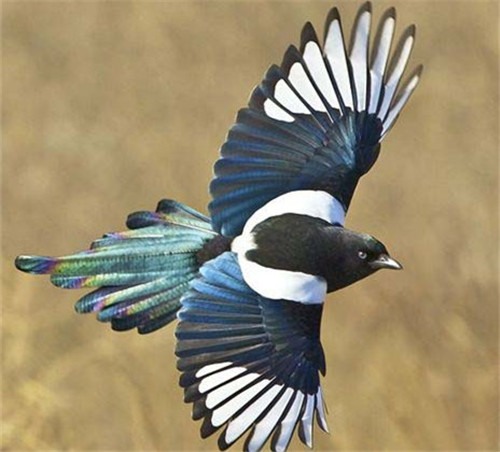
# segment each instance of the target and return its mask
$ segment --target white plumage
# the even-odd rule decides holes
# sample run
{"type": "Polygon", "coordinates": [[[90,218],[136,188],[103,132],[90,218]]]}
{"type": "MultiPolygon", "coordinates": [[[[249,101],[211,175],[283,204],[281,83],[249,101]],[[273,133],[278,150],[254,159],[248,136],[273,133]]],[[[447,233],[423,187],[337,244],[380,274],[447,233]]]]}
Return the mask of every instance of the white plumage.
{"type": "Polygon", "coordinates": [[[389,58],[395,27],[395,9],[390,9],[382,16],[371,52],[369,51],[372,13],[370,5],[364,5],[358,14],[352,35],[349,55],[346,50],[346,45],[339,14],[334,10],[326,32],[323,48],[319,45],[313,32],[303,46],[302,61],[294,63],[290,68],[286,78],[276,82],[273,93],[275,102],[268,98],[264,103],[264,110],[269,117],[286,122],[294,122],[296,116],[328,111],[322,99],[326,99],[330,107],[338,111],[341,116],[345,113],[344,108],[376,114],[383,124],[382,140],[415,89],[420,78],[420,70],[416,71],[408,82],[398,90],[415,40],[415,28],[411,26],[405,30],[393,55],[389,58]],[[390,59],[389,70],[387,68],[390,59]]]}

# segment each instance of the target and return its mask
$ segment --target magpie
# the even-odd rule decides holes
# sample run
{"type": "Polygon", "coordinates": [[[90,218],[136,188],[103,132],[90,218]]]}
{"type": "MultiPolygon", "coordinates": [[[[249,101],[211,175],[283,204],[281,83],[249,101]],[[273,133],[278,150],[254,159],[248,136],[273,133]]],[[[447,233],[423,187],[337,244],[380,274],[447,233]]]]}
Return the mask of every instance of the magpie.
{"type": "Polygon", "coordinates": [[[344,228],[345,217],[359,179],[372,168],[380,153],[380,145],[419,82],[423,66],[419,66],[401,83],[415,39],[415,26],[408,26],[391,52],[396,19],[394,7],[383,12],[370,46],[372,10],[370,2],[361,5],[354,22],[349,42],[344,37],[339,11],[334,7],[328,15],[322,45],[309,22],[303,28],[299,47],[289,46],[280,65],[272,65],[252,93],[247,106],[240,110],[215,163],[208,217],[175,200],[161,200],[155,211],[136,212],[127,217],[127,231],[107,234],[93,242],[88,250],[62,257],[18,256],[15,263],[18,269],[31,274],[50,274],[51,283],[60,288],[94,288],[76,302],[75,308],[78,313],[97,312],[97,319],[120,331],[137,328],[140,334],[150,333],[177,319],[175,355],[186,402],[193,404],[192,418],[202,422],[200,435],[204,438],[220,430],[217,446],[224,451],[246,433],[245,451],[259,451],[268,441],[273,451],[285,451],[296,429],[301,442],[312,448],[314,418],[321,429],[328,432],[320,377],[326,370],[324,352],[320,340],[321,317],[326,294],[344,288],[382,269],[402,269],[380,241],[370,235],[344,228]]]}

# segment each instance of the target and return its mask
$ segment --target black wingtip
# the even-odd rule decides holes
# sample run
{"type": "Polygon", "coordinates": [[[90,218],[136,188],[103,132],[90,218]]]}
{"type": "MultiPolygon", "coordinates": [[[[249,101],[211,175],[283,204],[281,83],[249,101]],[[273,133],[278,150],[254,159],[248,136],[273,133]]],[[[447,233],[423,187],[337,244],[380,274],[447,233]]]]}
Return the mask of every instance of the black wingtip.
{"type": "MultiPolygon", "coordinates": [[[[316,411],[315,416],[316,422],[319,428],[324,432],[329,435],[331,434],[330,430],[329,430],[327,425],[321,417],[321,416],[318,411],[316,411]]],[[[326,412],[326,407],[325,410],[326,412]]]]}
{"type": "Polygon", "coordinates": [[[402,48],[406,40],[411,36],[414,40],[416,36],[416,28],[415,24],[411,24],[405,29],[401,35],[400,39],[398,43],[398,47],[397,51],[401,48],[402,48]]]}
{"type": "Polygon", "coordinates": [[[376,40],[378,40],[381,34],[383,27],[385,23],[388,19],[392,19],[396,22],[396,9],[393,7],[391,7],[384,11],[384,12],[380,18],[378,24],[377,32],[376,33],[376,40]]]}
{"type": "Polygon", "coordinates": [[[318,43],[317,35],[315,30],[312,24],[308,21],[304,26],[301,33],[301,39],[300,50],[303,54],[306,44],[311,41],[318,43]]]}
{"type": "MultiPolygon", "coordinates": [[[[378,23],[377,28],[373,42],[371,56],[371,62],[372,64],[378,52],[378,47],[380,43],[385,24],[388,19],[393,19],[394,22],[396,22],[396,11],[394,7],[390,7],[383,13],[378,23]]],[[[393,37],[390,41],[392,42],[393,37]]]]}
{"type": "Polygon", "coordinates": [[[194,384],[198,380],[196,377],[196,372],[194,371],[190,371],[183,373],[179,378],[179,386],[183,388],[186,388],[194,384]]]}
{"type": "Polygon", "coordinates": [[[193,403],[192,415],[192,419],[196,421],[206,416],[208,412],[205,403],[205,398],[198,400],[193,403]]]}
{"type": "MultiPolygon", "coordinates": [[[[401,35],[391,58],[387,72],[387,74],[391,74],[393,71],[396,63],[398,62],[406,42],[410,37],[415,41],[416,33],[416,27],[413,23],[405,29],[401,35]]],[[[408,60],[409,62],[409,57],[408,60]]]]}
{"type": "MultiPolygon", "coordinates": [[[[417,79],[417,83],[419,83],[421,76],[423,72],[423,66],[424,65],[420,64],[406,77],[402,86],[405,87],[416,77],[417,79]]],[[[393,104],[396,104],[400,99],[404,92],[404,91],[403,87],[398,93],[393,102],[393,104]]],[[[415,89],[414,87],[413,90],[415,89]]]]}
{"type": "Polygon", "coordinates": [[[277,452],[276,446],[278,441],[279,434],[281,430],[281,425],[278,425],[275,430],[273,435],[271,438],[270,448],[271,452],[277,452]]]}
{"type": "Polygon", "coordinates": [[[386,19],[390,17],[396,20],[396,11],[395,7],[390,7],[385,11],[381,17],[380,22],[384,22],[386,19]]]}
{"type": "Polygon", "coordinates": [[[424,68],[423,64],[419,64],[412,72],[409,77],[412,78],[417,75],[420,80],[424,70],[424,68]]]}
{"type": "Polygon", "coordinates": [[[184,393],[184,402],[187,403],[191,403],[199,399],[200,395],[200,393],[198,390],[198,384],[195,384],[185,388],[184,393]]]}
{"type": "Polygon", "coordinates": [[[372,12],[372,5],[371,1],[367,1],[363,4],[362,4],[358,11],[357,15],[359,16],[360,15],[365,11],[372,12]]]}
{"type": "Polygon", "coordinates": [[[397,48],[395,54],[401,48],[406,40],[410,37],[414,38],[415,40],[416,32],[416,28],[415,24],[412,24],[405,28],[400,37],[398,43],[397,48]]]}
{"type": "Polygon", "coordinates": [[[326,33],[331,23],[336,20],[339,21],[341,20],[339,11],[337,7],[332,7],[334,8],[331,8],[326,18],[325,23],[325,33],[326,33]]]}
{"type": "Polygon", "coordinates": [[[403,34],[404,37],[407,30],[408,34],[409,37],[411,35],[414,39],[416,36],[416,26],[415,24],[411,24],[403,34]]]}
{"type": "Polygon", "coordinates": [[[298,435],[301,442],[307,446],[307,444],[304,430],[302,422],[299,422],[298,425],[298,435]]]}
{"type": "MultiPolygon", "coordinates": [[[[262,90],[262,83],[257,85],[251,93],[248,103],[250,109],[262,110],[264,103],[267,99],[262,90]]],[[[214,196],[214,191],[215,183],[216,179],[214,178],[210,184],[210,193],[214,196]]],[[[212,201],[209,206],[209,210],[211,209],[212,201]]]]}
{"type": "Polygon", "coordinates": [[[291,68],[296,62],[300,61],[300,53],[299,55],[298,50],[294,45],[290,45],[287,49],[283,57],[282,62],[280,66],[282,70],[285,74],[289,74],[291,68]]]}
{"type": "Polygon", "coordinates": [[[356,14],[352,29],[353,33],[357,28],[357,25],[360,18],[362,14],[366,13],[364,12],[372,13],[372,5],[370,1],[368,1],[361,5],[356,14]]]}
{"type": "Polygon", "coordinates": [[[227,429],[227,426],[222,433],[220,435],[218,439],[218,446],[221,451],[225,451],[226,450],[230,447],[232,443],[230,443],[226,442],[225,437],[225,433],[227,429]]]}
{"type": "Polygon", "coordinates": [[[245,440],[243,447],[243,451],[245,452],[249,452],[249,445],[252,438],[254,434],[256,428],[255,424],[251,429],[245,440]]]}
{"type": "Polygon", "coordinates": [[[200,431],[201,438],[204,439],[211,435],[219,429],[221,427],[215,427],[211,424],[210,420],[210,416],[206,416],[203,421],[200,431]]]}
{"type": "Polygon", "coordinates": [[[332,7],[334,8],[331,8],[326,18],[324,26],[323,41],[323,43],[325,43],[331,23],[335,21],[338,21],[340,25],[341,23],[341,19],[340,14],[337,7],[332,7]]]}
{"type": "Polygon", "coordinates": [[[266,88],[269,86],[275,87],[274,86],[281,78],[283,78],[284,74],[283,75],[279,66],[275,64],[272,64],[268,69],[266,72],[264,81],[262,85],[262,86],[266,88]]]}
{"type": "Polygon", "coordinates": [[[415,69],[412,70],[408,76],[405,81],[403,85],[404,87],[413,77],[417,77],[420,79],[422,76],[423,71],[424,73],[424,66],[423,64],[419,64],[415,69]]]}

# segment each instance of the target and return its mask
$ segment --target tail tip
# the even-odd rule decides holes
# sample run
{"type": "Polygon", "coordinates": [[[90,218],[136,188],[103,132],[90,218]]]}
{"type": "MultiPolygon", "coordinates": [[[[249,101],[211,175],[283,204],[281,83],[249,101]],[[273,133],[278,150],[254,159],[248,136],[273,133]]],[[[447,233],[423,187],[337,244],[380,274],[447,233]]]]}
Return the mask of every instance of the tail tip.
{"type": "Polygon", "coordinates": [[[58,260],[50,257],[41,256],[37,256],[21,255],[15,259],[15,265],[18,270],[28,273],[33,274],[44,274],[51,273],[58,260]]]}

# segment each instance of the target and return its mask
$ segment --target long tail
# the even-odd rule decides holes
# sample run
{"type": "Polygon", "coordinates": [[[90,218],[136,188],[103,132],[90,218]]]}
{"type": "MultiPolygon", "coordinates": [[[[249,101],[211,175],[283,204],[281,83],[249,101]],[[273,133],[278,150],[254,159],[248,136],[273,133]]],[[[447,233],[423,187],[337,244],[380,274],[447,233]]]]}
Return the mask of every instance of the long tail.
{"type": "Polygon", "coordinates": [[[172,321],[180,307],[180,297],[187,290],[189,281],[195,277],[202,263],[227,249],[229,241],[212,230],[209,218],[178,202],[171,200],[163,200],[158,205],[156,212],[137,212],[130,215],[127,220],[128,231],[108,234],[92,243],[89,250],[58,258],[38,256],[19,256],[14,263],[18,269],[31,274],[50,274],[51,282],[57,287],[74,289],[78,288],[99,287],[77,301],[75,307],[78,313],[97,312],[98,321],[111,322],[112,329],[120,331],[135,328],[142,334],[154,331],[172,321]]]}

